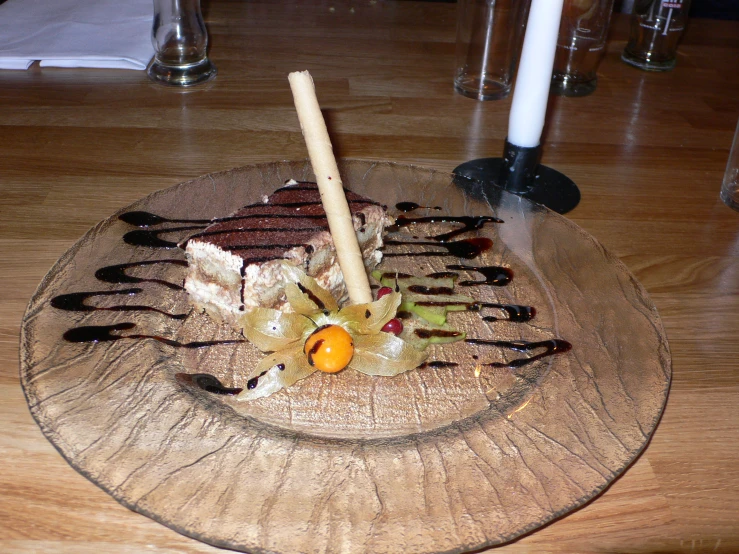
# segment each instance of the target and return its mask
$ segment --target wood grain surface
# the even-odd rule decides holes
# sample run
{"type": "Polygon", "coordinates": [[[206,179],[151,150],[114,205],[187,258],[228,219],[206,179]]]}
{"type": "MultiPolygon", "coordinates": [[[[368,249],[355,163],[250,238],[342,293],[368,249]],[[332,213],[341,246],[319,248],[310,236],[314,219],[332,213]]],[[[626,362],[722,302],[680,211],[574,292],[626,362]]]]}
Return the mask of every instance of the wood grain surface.
{"type": "MultiPolygon", "coordinates": [[[[31,68],[28,72],[0,71],[0,188],[0,240],[3,286],[0,292],[0,548],[3,552],[217,552],[126,509],[71,468],[44,437],[29,413],[18,379],[18,330],[27,302],[48,269],[89,227],[146,194],[207,173],[259,162],[304,158],[306,154],[286,79],[289,71],[308,69],[318,84],[318,94],[338,156],[416,163],[449,171],[467,159],[501,155],[510,100],[480,103],[454,94],[452,88],[455,12],[452,4],[415,2],[203,2],[219,76],[212,84],[184,93],[150,84],[142,71],[31,68]]],[[[503,552],[734,552],[739,551],[739,402],[739,345],[739,215],[721,204],[718,193],[739,109],[739,23],[693,20],[681,46],[676,70],[662,74],[643,73],[620,62],[628,21],[617,16],[599,74],[598,91],[586,98],[551,98],[544,141],[544,162],[575,179],[584,199],[568,216],[621,258],[648,291],[665,324],[673,359],[673,384],[665,414],[648,449],[622,478],[586,507],[496,551],[503,552]]]]}

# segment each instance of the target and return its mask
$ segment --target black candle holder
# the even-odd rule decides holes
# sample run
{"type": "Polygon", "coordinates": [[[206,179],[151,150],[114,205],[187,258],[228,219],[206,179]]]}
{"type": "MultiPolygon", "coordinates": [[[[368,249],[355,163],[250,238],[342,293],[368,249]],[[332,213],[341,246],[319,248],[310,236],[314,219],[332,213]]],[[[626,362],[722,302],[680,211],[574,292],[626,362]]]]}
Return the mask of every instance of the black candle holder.
{"type": "Polygon", "coordinates": [[[571,211],[580,202],[580,191],[574,182],[563,174],[549,167],[540,164],[541,146],[531,147],[523,147],[512,144],[506,139],[503,158],[483,158],[466,162],[456,167],[453,171],[456,176],[480,182],[484,186],[496,186],[545,206],[561,214],[571,211]]]}

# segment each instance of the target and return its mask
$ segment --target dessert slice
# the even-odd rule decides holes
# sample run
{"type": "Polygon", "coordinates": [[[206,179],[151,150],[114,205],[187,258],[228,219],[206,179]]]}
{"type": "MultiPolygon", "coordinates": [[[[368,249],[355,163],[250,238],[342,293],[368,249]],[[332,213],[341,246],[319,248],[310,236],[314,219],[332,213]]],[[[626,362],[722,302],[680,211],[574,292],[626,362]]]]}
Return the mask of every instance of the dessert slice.
{"type": "MultiPolygon", "coordinates": [[[[184,245],[189,266],[185,284],[191,303],[206,310],[210,316],[237,327],[237,317],[253,307],[286,307],[284,291],[286,282],[281,266],[285,261],[300,268],[341,301],[346,299],[346,289],[317,185],[306,182],[289,184],[277,190],[262,203],[246,206],[230,216],[218,220],[203,231],[190,237],[184,245]]],[[[366,269],[370,271],[380,262],[383,230],[391,221],[380,204],[350,191],[345,192],[366,269]]]]}

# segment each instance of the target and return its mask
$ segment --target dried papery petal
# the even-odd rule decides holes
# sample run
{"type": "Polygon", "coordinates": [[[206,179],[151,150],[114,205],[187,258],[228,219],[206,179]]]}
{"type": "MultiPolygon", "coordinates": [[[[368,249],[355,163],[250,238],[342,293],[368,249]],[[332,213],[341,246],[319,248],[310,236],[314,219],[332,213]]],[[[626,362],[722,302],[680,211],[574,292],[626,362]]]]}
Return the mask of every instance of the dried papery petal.
{"type": "Polygon", "coordinates": [[[338,310],[338,304],[336,300],[329,291],[319,286],[315,279],[307,275],[300,269],[289,264],[283,264],[283,272],[288,281],[295,283],[301,293],[305,298],[316,306],[315,311],[334,311],[338,310]]]}
{"type": "Polygon", "coordinates": [[[352,333],[367,334],[377,334],[387,322],[395,317],[397,309],[401,302],[401,295],[393,292],[383,296],[381,299],[368,304],[363,304],[347,306],[341,309],[336,316],[341,325],[349,328],[352,333]]]}
{"type": "Polygon", "coordinates": [[[317,313],[321,313],[317,304],[310,299],[307,294],[303,293],[295,283],[288,283],[284,289],[287,301],[294,312],[309,317],[317,313]]]}
{"type": "Polygon", "coordinates": [[[371,335],[358,335],[354,337],[354,344],[355,350],[354,355],[348,367],[369,375],[394,376],[417,367],[426,359],[426,353],[420,351],[396,336],[388,333],[378,333],[371,335]]]}
{"type": "Polygon", "coordinates": [[[299,341],[302,346],[302,340],[306,333],[310,332],[315,326],[311,320],[304,316],[296,313],[287,313],[267,308],[256,308],[244,314],[240,319],[245,337],[263,352],[268,352],[281,350],[299,341]]]}
{"type": "Polygon", "coordinates": [[[261,360],[250,374],[247,383],[254,383],[253,388],[245,387],[237,397],[238,400],[252,400],[268,396],[282,389],[290,386],[299,380],[305,378],[317,370],[309,365],[306,357],[303,353],[302,344],[268,355],[261,360]]]}

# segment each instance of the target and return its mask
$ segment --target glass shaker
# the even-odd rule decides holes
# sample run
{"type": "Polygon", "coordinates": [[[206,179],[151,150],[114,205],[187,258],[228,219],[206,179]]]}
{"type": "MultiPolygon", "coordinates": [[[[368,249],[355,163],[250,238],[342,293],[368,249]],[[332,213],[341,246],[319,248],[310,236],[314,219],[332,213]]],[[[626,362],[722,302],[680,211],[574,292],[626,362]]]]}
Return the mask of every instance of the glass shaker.
{"type": "Polygon", "coordinates": [[[678,43],[683,33],[687,20],[690,0],[636,0],[632,14],[629,40],[622,54],[622,60],[629,64],[645,70],[654,71],[667,71],[675,68],[678,43]]]}
{"type": "Polygon", "coordinates": [[[217,69],[207,57],[208,37],[200,7],[200,0],[154,0],[154,19],[152,31],[152,41],[155,51],[155,55],[147,70],[149,77],[157,83],[174,86],[192,86],[211,80],[217,75],[217,69]]]}

